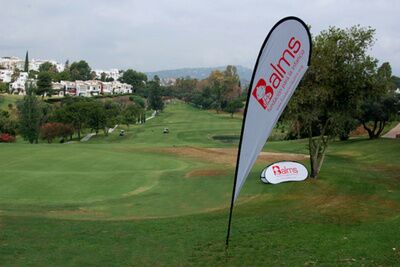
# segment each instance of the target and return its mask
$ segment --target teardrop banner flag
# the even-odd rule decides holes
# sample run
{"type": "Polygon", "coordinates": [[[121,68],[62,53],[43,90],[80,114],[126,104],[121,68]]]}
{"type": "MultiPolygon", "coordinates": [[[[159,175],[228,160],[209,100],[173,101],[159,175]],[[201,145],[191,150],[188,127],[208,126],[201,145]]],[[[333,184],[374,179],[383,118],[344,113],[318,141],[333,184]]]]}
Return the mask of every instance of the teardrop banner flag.
{"type": "Polygon", "coordinates": [[[287,17],[280,20],[271,30],[268,34],[262,46],[254,68],[247,98],[247,103],[245,108],[235,174],[231,203],[226,244],[228,247],[233,206],[246,179],[260,152],[283,111],[303,76],[308,68],[311,54],[311,36],[307,25],[300,19],[296,17],[287,17]]]}

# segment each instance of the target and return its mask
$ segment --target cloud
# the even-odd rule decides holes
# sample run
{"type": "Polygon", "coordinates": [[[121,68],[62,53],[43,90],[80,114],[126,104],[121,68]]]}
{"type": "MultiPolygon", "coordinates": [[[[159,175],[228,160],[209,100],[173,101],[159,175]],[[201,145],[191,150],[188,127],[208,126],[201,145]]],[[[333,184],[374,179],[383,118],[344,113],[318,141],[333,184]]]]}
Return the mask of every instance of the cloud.
{"type": "Polygon", "coordinates": [[[400,74],[400,58],[397,14],[400,9],[398,1],[337,1],[326,0],[320,1],[263,1],[259,0],[241,1],[212,1],[156,0],[140,1],[89,1],[85,0],[55,1],[48,0],[30,1],[13,1],[1,0],[3,27],[0,28],[0,56],[13,55],[22,57],[28,48],[32,57],[41,58],[51,58],[59,61],[85,59],[95,68],[110,68],[115,67],[124,69],[129,67],[144,71],[186,67],[211,66],[231,64],[239,64],[252,67],[262,42],[269,30],[280,18],[290,15],[296,15],[312,26],[312,32],[316,34],[332,25],[340,27],[349,27],[355,24],[374,27],[377,31],[376,36],[378,40],[371,53],[381,61],[390,61],[395,73],[400,74]]]}

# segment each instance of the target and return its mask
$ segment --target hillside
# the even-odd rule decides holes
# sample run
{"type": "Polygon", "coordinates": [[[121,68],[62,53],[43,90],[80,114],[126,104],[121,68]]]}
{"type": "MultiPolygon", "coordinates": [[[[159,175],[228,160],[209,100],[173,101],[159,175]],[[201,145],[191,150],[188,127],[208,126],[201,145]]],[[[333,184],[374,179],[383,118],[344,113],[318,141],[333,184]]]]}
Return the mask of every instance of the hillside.
{"type": "Polygon", "coordinates": [[[225,252],[225,237],[237,146],[237,142],[224,142],[215,136],[237,136],[240,130],[241,118],[197,109],[177,101],[166,106],[165,111],[144,125],[131,126],[122,138],[116,131],[106,137],[100,135],[85,143],[63,144],[0,144],[0,266],[283,266],[348,266],[400,266],[400,191],[399,174],[400,140],[380,139],[376,140],[356,139],[345,142],[332,142],[319,178],[299,183],[287,183],[274,186],[262,184],[258,178],[262,168],[273,161],[285,159],[297,160],[308,166],[306,140],[268,142],[264,150],[265,154],[259,157],[239,197],[234,210],[230,248],[225,252]],[[170,134],[162,134],[165,127],[169,128],[170,134]]]}
{"type": "MultiPolygon", "coordinates": [[[[212,71],[217,70],[224,70],[227,66],[222,66],[218,67],[198,68],[186,68],[170,70],[166,70],[151,72],[147,72],[146,74],[151,80],[156,74],[162,79],[170,78],[174,78],[189,77],[197,79],[203,79],[207,78],[212,71]]],[[[251,69],[239,65],[235,67],[237,67],[237,71],[241,81],[242,85],[248,85],[251,79],[252,71],[251,69]]]]}

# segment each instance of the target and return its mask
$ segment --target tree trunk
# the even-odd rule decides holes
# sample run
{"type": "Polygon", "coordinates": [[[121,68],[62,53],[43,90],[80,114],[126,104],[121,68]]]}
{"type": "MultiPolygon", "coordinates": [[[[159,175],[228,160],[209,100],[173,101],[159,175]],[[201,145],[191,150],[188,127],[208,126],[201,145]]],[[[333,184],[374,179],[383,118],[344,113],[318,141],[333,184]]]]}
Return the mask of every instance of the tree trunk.
{"type": "Polygon", "coordinates": [[[372,130],[368,128],[365,122],[363,121],[362,123],[363,127],[368,133],[370,139],[373,139],[374,138],[374,134],[372,130]]]}
{"type": "Polygon", "coordinates": [[[326,122],[321,131],[321,135],[317,138],[313,138],[311,124],[309,127],[309,144],[310,164],[311,168],[310,175],[311,178],[317,178],[322,166],[325,156],[326,150],[328,143],[329,138],[325,136],[326,129],[328,125],[329,121],[326,121],[326,122]]]}
{"type": "Polygon", "coordinates": [[[362,122],[364,129],[368,132],[369,138],[370,139],[375,139],[379,138],[381,134],[385,127],[386,123],[385,121],[374,121],[374,125],[372,129],[369,128],[365,123],[366,122],[362,122]]]}
{"type": "Polygon", "coordinates": [[[381,134],[384,129],[386,124],[385,121],[380,121],[379,126],[379,128],[375,136],[375,138],[379,138],[381,134]]]}

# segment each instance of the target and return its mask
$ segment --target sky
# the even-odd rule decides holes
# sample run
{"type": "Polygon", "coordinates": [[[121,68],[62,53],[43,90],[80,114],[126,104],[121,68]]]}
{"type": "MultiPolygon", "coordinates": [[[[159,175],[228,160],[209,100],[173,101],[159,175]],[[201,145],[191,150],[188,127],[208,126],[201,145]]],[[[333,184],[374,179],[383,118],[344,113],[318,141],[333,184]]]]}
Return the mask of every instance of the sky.
{"type": "Polygon", "coordinates": [[[44,0],[0,0],[1,25],[0,30],[0,56],[17,56],[23,59],[27,49],[31,58],[44,59],[52,59],[62,62],[84,59],[95,69],[108,69],[113,68],[124,69],[131,68],[141,71],[152,71],[190,67],[211,67],[232,64],[253,68],[257,56],[262,43],[272,26],[280,19],[287,16],[298,16],[311,26],[311,33],[315,35],[331,26],[346,28],[358,24],[376,29],[376,42],[370,53],[381,62],[389,61],[395,74],[400,76],[400,0],[321,0],[317,1],[251,0],[199,0],[195,1],[173,0],[132,0],[128,1],[120,0],[69,0],[64,1],[44,0]]]}

